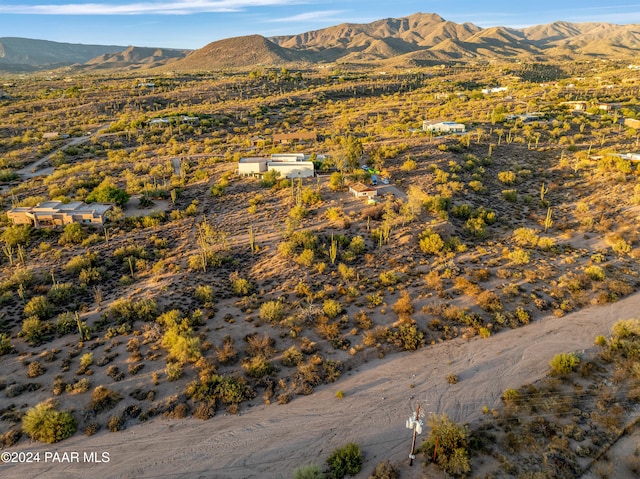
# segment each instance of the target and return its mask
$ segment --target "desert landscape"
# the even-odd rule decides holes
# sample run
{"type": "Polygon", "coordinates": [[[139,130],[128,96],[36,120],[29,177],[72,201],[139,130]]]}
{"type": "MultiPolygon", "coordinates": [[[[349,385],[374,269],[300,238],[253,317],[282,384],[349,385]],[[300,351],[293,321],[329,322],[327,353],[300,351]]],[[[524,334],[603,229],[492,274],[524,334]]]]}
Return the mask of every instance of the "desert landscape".
{"type": "MultiPolygon", "coordinates": [[[[218,43],[181,60],[132,72],[118,63],[97,74],[72,68],[18,77],[6,72],[0,102],[1,268],[0,297],[0,432],[4,477],[218,477],[222,478],[277,477],[630,477],[640,470],[636,425],[640,378],[637,366],[639,264],[638,107],[640,84],[630,62],[614,58],[596,63],[586,57],[542,63],[474,60],[464,64],[392,59],[383,64],[363,56],[329,66],[297,62],[254,68],[202,68],[220,47],[218,43]],[[32,220],[34,212],[43,205],[100,211],[89,220],[32,220]],[[412,431],[404,426],[419,405],[425,415],[410,467],[412,431]],[[50,460],[18,464],[29,453],[50,460]]],[[[227,52],[248,47],[245,40],[225,43],[227,52]]],[[[293,38],[276,39],[284,49],[293,38]]]]}

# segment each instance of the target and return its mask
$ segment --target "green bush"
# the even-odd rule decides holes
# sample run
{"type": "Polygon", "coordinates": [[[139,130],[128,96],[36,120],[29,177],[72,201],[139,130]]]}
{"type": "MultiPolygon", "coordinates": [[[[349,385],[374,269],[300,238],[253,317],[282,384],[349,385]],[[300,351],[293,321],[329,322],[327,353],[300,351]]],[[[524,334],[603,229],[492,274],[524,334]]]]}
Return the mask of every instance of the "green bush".
{"type": "Polygon", "coordinates": [[[49,329],[46,323],[42,321],[36,316],[32,316],[24,319],[20,335],[24,337],[26,341],[32,345],[36,345],[43,341],[49,329]]]}
{"type": "Polygon", "coordinates": [[[429,457],[435,457],[438,465],[447,473],[456,476],[464,475],[470,471],[470,466],[468,448],[468,444],[469,432],[467,426],[459,425],[449,419],[446,414],[440,415],[432,414],[427,422],[430,429],[429,435],[420,447],[420,451],[424,452],[429,457]]]}
{"type": "Polygon", "coordinates": [[[53,312],[53,308],[45,296],[35,296],[25,305],[24,310],[24,314],[26,317],[30,317],[34,316],[40,319],[47,319],[51,316],[53,312]]]}
{"type": "Polygon", "coordinates": [[[580,358],[574,353],[558,353],[550,362],[551,369],[553,374],[559,376],[568,374],[576,369],[580,362],[580,358]]]}
{"type": "Polygon", "coordinates": [[[213,288],[209,285],[198,285],[195,290],[194,294],[196,299],[202,304],[209,303],[213,302],[214,296],[213,292],[213,288]]]}
{"type": "Polygon", "coordinates": [[[87,237],[87,233],[83,230],[80,224],[76,223],[72,223],[65,226],[64,230],[58,242],[59,245],[78,244],[82,243],[85,238],[87,237]]]}
{"type": "Polygon", "coordinates": [[[420,238],[419,243],[420,248],[424,253],[429,254],[439,254],[445,248],[445,243],[441,237],[438,233],[434,233],[429,230],[425,230],[422,234],[420,238]]]}
{"type": "Polygon", "coordinates": [[[338,449],[331,453],[327,460],[332,476],[336,479],[341,479],[348,475],[355,475],[360,471],[363,463],[363,455],[358,445],[354,443],[350,443],[338,449]]]}
{"type": "Polygon", "coordinates": [[[325,476],[319,466],[315,464],[311,464],[307,465],[294,469],[294,479],[324,479],[325,476]]]}
{"type": "Polygon", "coordinates": [[[283,304],[278,301],[269,301],[262,304],[260,308],[260,318],[272,322],[276,322],[281,320],[283,315],[284,309],[283,304]]]}
{"type": "Polygon", "coordinates": [[[335,318],[339,314],[342,312],[342,305],[337,301],[330,299],[326,299],[323,304],[323,311],[327,317],[331,319],[335,318]]]}
{"type": "Polygon", "coordinates": [[[509,189],[507,190],[503,190],[502,193],[503,200],[513,203],[517,202],[517,190],[515,189],[509,189]]]}
{"type": "Polygon", "coordinates": [[[22,418],[22,430],[34,440],[49,443],[53,443],[58,442],[69,437],[75,433],[77,429],[77,424],[76,420],[70,412],[56,410],[53,402],[43,402],[28,410],[22,418]]]}
{"type": "Polygon", "coordinates": [[[596,281],[603,281],[605,278],[605,273],[603,269],[599,266],[595,265],[593,265],[586,268],[585,269],[585,273],[591,280],[596,281]]]}
{"type": "Polygon", "coordinates": [[[11,342],[10,338],[7,334],[3,333],[0,336],[0,356],[11,353],[13,350],[13,346],[11,342]]]}

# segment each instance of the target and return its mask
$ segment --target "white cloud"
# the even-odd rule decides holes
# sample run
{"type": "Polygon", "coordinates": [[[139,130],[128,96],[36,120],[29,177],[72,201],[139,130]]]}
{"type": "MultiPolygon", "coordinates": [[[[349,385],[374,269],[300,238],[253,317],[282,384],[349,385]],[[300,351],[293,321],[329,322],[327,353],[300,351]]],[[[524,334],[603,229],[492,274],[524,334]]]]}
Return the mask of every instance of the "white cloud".
{"type": "Polygon", "coordinates": [[[47,4],[37,5],[0,5],[0,13],[9,14],[68,15],[131,15],[154,14],[178,14],[182,15],[200,13],[225,12],[239,12],[251,7],[258,7],[301,4],[305,2],[298,0],[178,0],[157,2],[153,1],[122,4],[92,3],[72,3],[60,5],[47,4]]]}
{"type": "Polygon", "coordinates": [[[338,16],[345,12],[342,10],[328,10],[324,11],[318,11],[308,12],[296,15],[268,20],[270,22],[294,22],[317,21],[339,21],[338,16]]]}

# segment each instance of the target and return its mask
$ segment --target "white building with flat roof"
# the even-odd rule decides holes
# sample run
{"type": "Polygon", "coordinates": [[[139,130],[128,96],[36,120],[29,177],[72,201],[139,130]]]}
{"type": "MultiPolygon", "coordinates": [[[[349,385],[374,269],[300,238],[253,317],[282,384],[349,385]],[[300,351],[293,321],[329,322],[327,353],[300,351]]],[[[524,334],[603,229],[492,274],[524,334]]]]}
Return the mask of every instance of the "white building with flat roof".
{"type": "Polygon", "coordinates": [[[256,157],[240,158],[238,165],[238,174],[246,176],[260,176],[269,171],[278,171],[281,177],[290,178],[305,178],[315,176],[315,171],[313,162],[309,160],[309,156],[302,153],[289,153],[287,154],[273,154],[270,158],[260,157],[256,157]]]}
{"type": "Polygon", "coordinates": [[[441,133],[463,133],[467,130],[464,124],[453,122],[433,122],[425,120],[423,123],[423,130],[428,132],[441,133]]]}

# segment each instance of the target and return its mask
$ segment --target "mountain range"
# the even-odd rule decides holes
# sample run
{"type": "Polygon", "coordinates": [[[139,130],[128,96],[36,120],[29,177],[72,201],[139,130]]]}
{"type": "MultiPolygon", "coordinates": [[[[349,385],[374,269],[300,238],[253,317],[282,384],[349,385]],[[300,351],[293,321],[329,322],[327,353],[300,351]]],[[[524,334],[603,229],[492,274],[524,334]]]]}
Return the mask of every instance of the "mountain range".
{"type": "Polygon", "coordinates": [[[632,61],[640,57],[640,24],[621,25],[605,23],[571,23],[562,21],[519,29],[504,27],[481,28],[471,23],[460,24],[446,20],[436,14],[417,13],[403,18],[389,18],[366,24],[347,23],[300,34],[267,38],[259,35],[243,36],[216,41],[194,51],[171,49],[70,44],[18,38],[0,38],[0,71],[30,71],[68,67],[78,71],[92,71],[104,69],[133,69],[163,67],[178,71],[282,66],[340,62],[415,65],[449,62],[502,60],[539,61],[566,61],[592,59],[619,59],[632,61]]]}

